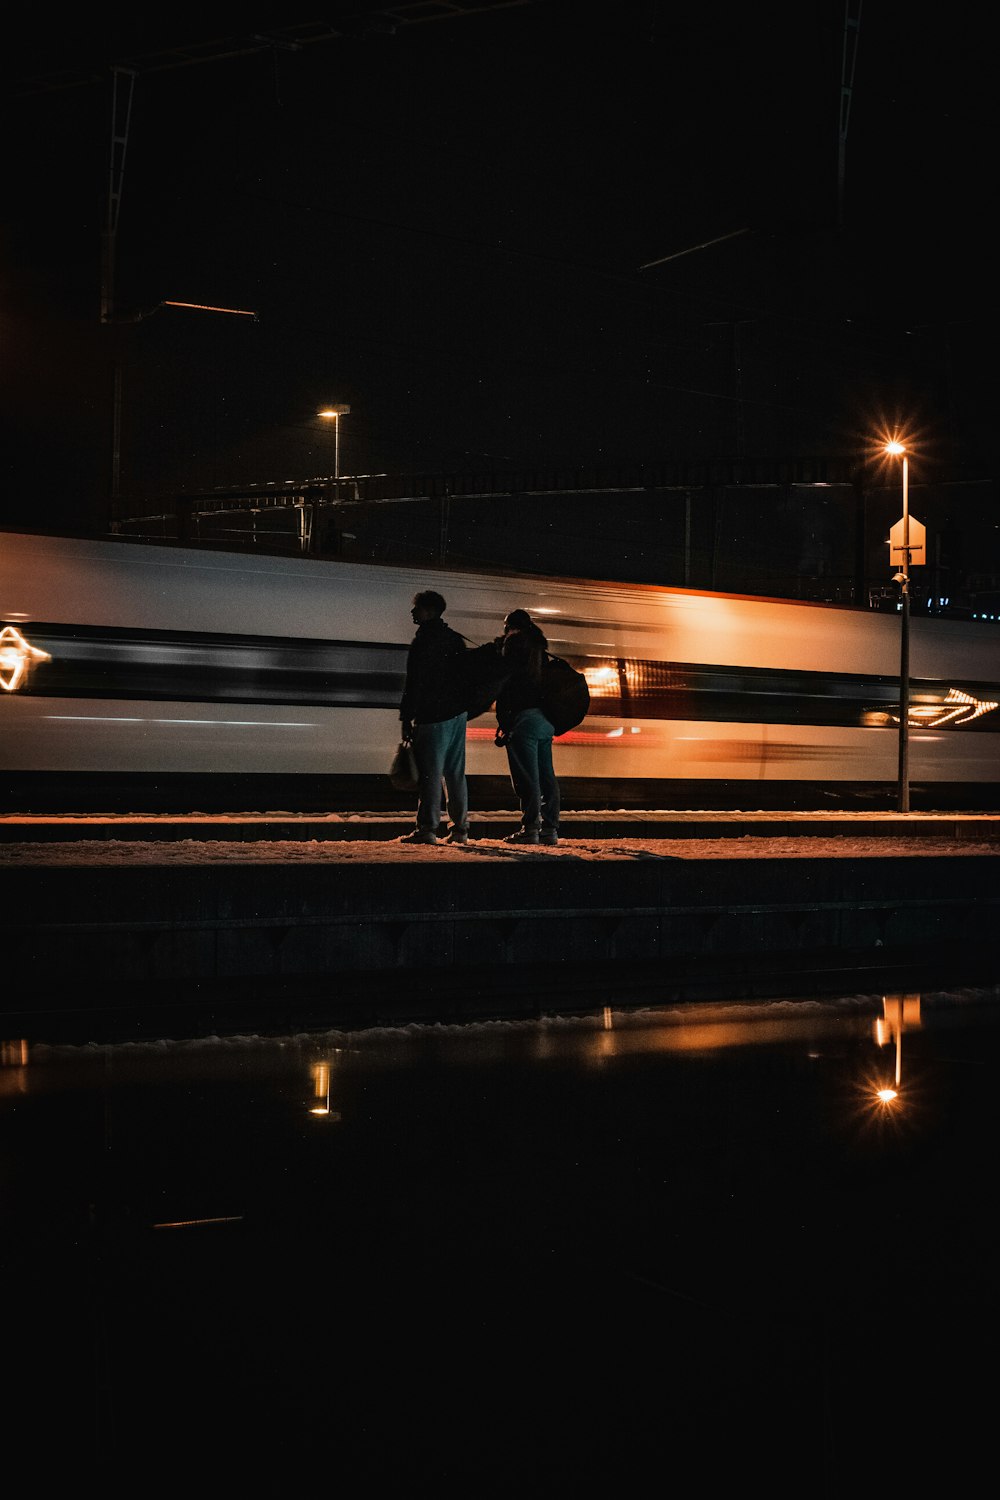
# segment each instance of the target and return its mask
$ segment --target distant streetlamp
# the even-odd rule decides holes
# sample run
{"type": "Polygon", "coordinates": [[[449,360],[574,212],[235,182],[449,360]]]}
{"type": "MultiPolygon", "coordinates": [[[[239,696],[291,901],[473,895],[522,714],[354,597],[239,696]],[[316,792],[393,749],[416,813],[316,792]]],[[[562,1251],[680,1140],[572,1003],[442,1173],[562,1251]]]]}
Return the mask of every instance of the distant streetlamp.
{"type": "Polygon", "coordinates": [[[908,730],[909,708],[909,689],[910,543],[910,522],[908,504],[908,460],[905,446],[896,439],[885,443],[885,452],[892,456],[902,456],[902,523],[901,546],[902,558],[901,571],[894,575],[894,580],[900,584],[901,600],[900,697],[898,764],[898,811],[909,812],[909,747],[908,730]]]}
{"type": "Polygon", "coordinates": [[[338,404],[321,409],[318,414],[321,418],[334,420],[334,481],[335,497],[339,499],[339,420],[342,415],[350,414],[351,409],[350,405],[344,404],[338,404]]]}
{"type": "MultiPolygon", "coordinates": [[[[334,421],[334,473],[331,489],[334,502],[339,503],[340,494],[339,483],[340,470],[339,451],[339,423],[341,416],[350,413],[351,407],[347,404],[337,404],[321,409],[318,414],[321,418],[334,421]]],[[[333,524],[336,541],[336,551],[340,550],[338,519],[335,513],[333,524]]],[[[313,544],[313,532],[315,528],[310,526],[310,548],[313,544]]],[[[317,507],[313,506],[314,515],[317,507]]]]}

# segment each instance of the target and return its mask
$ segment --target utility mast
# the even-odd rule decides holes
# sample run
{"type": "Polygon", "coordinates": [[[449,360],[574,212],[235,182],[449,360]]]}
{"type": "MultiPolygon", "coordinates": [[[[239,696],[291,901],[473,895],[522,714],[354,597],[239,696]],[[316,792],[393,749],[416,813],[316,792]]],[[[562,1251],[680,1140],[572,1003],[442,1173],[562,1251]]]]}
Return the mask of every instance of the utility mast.
{"type": "Polygon", "coordinates": [[[844,224],[844,206],[847,135],[859,36],[862,0],[845,0],[838,141],[837,185],[837,230],[842,232],[844,224]]]}

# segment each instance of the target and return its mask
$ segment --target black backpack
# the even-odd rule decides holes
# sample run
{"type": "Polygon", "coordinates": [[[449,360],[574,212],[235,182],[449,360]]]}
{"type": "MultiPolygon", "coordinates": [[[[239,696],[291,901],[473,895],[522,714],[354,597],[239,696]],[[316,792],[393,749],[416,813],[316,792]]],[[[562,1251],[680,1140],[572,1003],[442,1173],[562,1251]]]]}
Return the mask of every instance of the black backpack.
{"type": "Polygon", "coordinates": [[[468,719],[476,718],[492,708],[500,691],[510,674],[509,666],[505,664],[495,643],[489,643],[466,650],[463,662],[465,705],[468,719]]]}
{"type": "Polygon", "coordinates": [[[553,726],[556,737],[566,733],[581,723],[589,710],[590,702],[589,688],[585,676],[564,659],[546,654],[542,670],[542,710],[553,726]]]}

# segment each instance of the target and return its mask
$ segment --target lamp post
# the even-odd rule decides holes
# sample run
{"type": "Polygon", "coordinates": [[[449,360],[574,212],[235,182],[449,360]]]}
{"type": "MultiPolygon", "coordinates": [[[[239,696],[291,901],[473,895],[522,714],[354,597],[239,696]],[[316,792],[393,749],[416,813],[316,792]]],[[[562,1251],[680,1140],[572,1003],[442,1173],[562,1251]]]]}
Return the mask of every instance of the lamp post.
{"type": "Polygon", "coordinates": [[[320,410],[319,416],[325,419],[333,419],[334,425],[334,481],[335,493],[339,498],[339,420],[342,415],[349,414],[351,410],[350,405],[340,404],[327,407],[320,410]]]}
{"type": "Polygon", "coordinates": [[[894,576],[894,581],[899,581],[901,594],[900,698],[898,764],[898,812],[909,813],[909,742],[908,737],[909,697],[910,527],[908,503],[908,460],[905,446],[895,439],[885,444],[885,453],[902,458],[902,533],[901,542],[902,560],[901,571],[894,576]]]}
{"type": "MultiPolygon", "coordinates": [[[[334,502],[339,502],[339,422],[342,415],[349,414],[351,409],[349,404],[338,404],[326,407],[320,410],[318,414],[323,419],[332,419],[334,426],[334,472],[332,490],[334,502]]],[[[312,541],[312,527],[309,535],[312,541]]],[[[336,551],[339,550],[339,537],[336,551]]]]}
{"type": "MultiPolygon", "coordinates": [[[[332,485],[334,504],[340,499],[340,417],[346,417],[351,409],[342,404],[337,407],[322,407],[318,414],[326,420],[333,419],[333,487],[332,485]]],[[[312,544],[312,526],[310,526],[309,539],[312,544]]],[[[337,537],[337,553],[340,549],[339,537],[337,537]]],[[[334,517],[334,534],[336,534],[336,517],[334,517]]]]}

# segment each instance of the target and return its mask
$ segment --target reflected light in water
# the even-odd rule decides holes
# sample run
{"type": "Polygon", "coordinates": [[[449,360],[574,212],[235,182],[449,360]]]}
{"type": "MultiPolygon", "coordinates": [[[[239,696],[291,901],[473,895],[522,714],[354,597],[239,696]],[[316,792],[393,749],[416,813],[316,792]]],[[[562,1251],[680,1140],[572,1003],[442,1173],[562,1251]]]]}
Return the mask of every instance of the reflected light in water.
{"type": "MultiPolygon", "coordinates": [[[[795,1013],[796,1001],[778,1017],[773,1015],[776,1006],[749,1002],[744,1008],[710,1003],[703,1005],[691,1002],[675,1010],[648,1013],[645,1017],[634,1017],[606,1005],[601,1009],[600,1030],[590,1041],[589,1058],[597,1063],[614,1056],[628,1056],[654,1052],[695,1053],[770,1045],[826,1037],[843,1037],[845,1030],[856,1030],[860,1036],[870,1035],[871,1015],[851,1017],[832,1013],[825,1015],[795,1013]]],[[[537,1059],[559,1055],[556,1034],[543,1029],[534,1037],[533,1052],[537,1059]]]]}
{"type": "Polygon", "coordinates": [[[316,1103],[311,1106],[309,1111],[311,1115],[330,1119],[336,1121],[341,1119],[340,1111],[333,1111],[330,1104],[331,1066],[327,1060],[312,1064],[310,1071],[316,1103]]]}
{"type": "Polygon", "coordinates": [[[895,993],[882,996],[883,1014],[875,1020],[873,1031],[876,1044],[880,1049],[890,1045],[895,1047],[894,1078],[891,1082],[869,1076],[864,1083],[868,1094],[867,1110],[884,1117],[888,1110],[894,1108],[902,1109],[905,1103],[913,1104],[912,1098],[904,1100],[902,1089],[902,1040],[904,1031],[920,1029],[922,1023],[920,994],[895,993]]]}
{"type": "Polygon", "coordinates": [[[0,1099],[17,1095],[26,1095],[29,1091],[29,1045],[26,1038],[0,1040],[0,1099]]]}
{"type": "Polygon", "coordinates": [[[921,1025],[920,994],[895,994],[883,996],[883,1016],[875,1022],[875,1039],[880,1048],[895,1039],[895,1090],[881,1090],[880,1097],[885,1102],[891,1102],[900,1088],[902,1073],[902,1039],[904,1031],[908,1027],[916,1029],[921,1025]]]}
{"type": "Polygon", "coordinates": [[[872,1135],[874,1141],[885,1130],[894,1131],[917,1128],[919,1111],[912,1086],[905,1093],[890,1080],[886,1079],[882,1068],[866,1069],[855,1085],[855,1109],[853,1113],[853,1123],[862,1136],[872,1135]]]}

